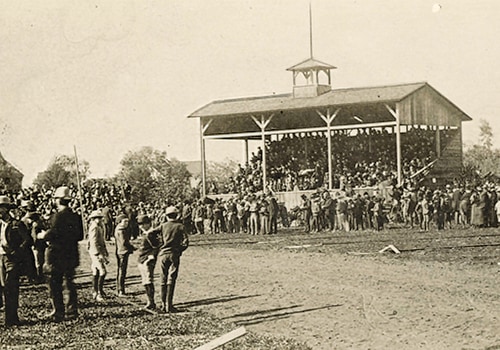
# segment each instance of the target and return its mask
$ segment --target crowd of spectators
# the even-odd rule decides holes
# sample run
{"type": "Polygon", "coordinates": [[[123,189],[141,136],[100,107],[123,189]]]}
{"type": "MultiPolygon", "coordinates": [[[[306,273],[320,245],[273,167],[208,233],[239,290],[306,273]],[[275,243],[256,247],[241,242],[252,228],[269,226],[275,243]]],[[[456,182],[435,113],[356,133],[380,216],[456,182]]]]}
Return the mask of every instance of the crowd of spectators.
{"type": "MultiPolygon", "coordinates": [[[[376,186],[380,183],[396,175],[396,135],[387,128],[373,128],[371,129],[337,130],[332,134],[332,178],[333,188],[340,188],[348,185],[355,188],[376,186]]],[[[310,190],[320,188],[328,184],[327,140],[323,132],[314,132],[310,133],[287,134],[276,140],[266,140],[267,189],[275,192],[301,190],[310,190]]],[[[424,168],[437,158],[436,151],[436,130],[430,128],[408,127],[401,135],[402,163],[402,176],[409,178],[424,168]]],[[[214,191],[216,186],[209,187],[209,193],[243,193],[263,190],[262,185],[262,150],[259,146],[257,153],[253,153],[249,163],[239,167],[236,176],[230,179],[230,184],[225,189],[214,191]]],[[[441,151],[445,148],[455,130],[439,130],[441,151]]]]}

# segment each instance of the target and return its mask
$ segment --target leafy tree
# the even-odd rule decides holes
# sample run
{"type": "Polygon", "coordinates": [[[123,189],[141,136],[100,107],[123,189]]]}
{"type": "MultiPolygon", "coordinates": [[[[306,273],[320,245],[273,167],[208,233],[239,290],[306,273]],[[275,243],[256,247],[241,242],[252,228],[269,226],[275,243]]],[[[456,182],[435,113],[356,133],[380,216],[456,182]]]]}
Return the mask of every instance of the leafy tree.
{"type": "Polygon", "coordinates": [[[189,181],[190,175],[185,164],[175,159],[168,160],[166,152],[153,149],[152,147],[144,147],[136,151],[129,151],[120,162],[121,168],[117,176],[118,181],[129,184],[132,189],[132,199],[134,202],[145,201],[160,201],[173,202],[187,198],[191,195],[190,183],[189,181]]]}
{"type": "MultiPolygon", "coordinates": [[[[60,155],[56,155],[51,161],[45,171],[39,173],[33,183],[40,186],[44,185],[47,187],[56,187],[64,185],[77,184],[77,170],[75,158],[74,156],[60,155]]],[[[90,166],[88,162],[84,160],[79,160],[79,169],[80,181],[84,181],[90,174],[90,166]]]]}
{"type": "Polygon", "coordinates": [[[472,169],[481,177],[486,177],[492,175],[500,175],[500,162],[498,161],[500,158],[500,149],[493,149],[493,135],[492,128],[486,120],[482,119],[480,121],[480,133],[478,143],[472,145],[466,148],[464,155],[464,167],[467,169],[472,169]]]}
{"type": "Polygon", "coordinates": [[[232,180],[237,176],[238,168],[238,163],[233,160],[227,159],[222,162],[207,162],[207,191],[210,193],[225,193],[232,192],[232,180]]]}

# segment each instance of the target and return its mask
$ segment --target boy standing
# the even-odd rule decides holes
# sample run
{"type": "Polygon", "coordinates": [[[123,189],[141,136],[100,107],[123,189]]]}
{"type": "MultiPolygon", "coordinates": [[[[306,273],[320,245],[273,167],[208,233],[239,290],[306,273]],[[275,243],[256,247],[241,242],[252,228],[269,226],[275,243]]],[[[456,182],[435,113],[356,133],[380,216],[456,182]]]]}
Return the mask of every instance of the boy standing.
{"type": "Polygon", "coordinates": [[[154,270],[158,253],[162,242],[160,231],[150,230],[152,226],[150,218],[146,215],[140,215],[137,221],[140,228],[144,235],[138,251],[139,252],[138,261],[138,268],[141,275],[142,283],[144,286],[148,300],[145,308],[153,311],[156,307],[154,299],[155,292],[154,285],[154,270]]]}

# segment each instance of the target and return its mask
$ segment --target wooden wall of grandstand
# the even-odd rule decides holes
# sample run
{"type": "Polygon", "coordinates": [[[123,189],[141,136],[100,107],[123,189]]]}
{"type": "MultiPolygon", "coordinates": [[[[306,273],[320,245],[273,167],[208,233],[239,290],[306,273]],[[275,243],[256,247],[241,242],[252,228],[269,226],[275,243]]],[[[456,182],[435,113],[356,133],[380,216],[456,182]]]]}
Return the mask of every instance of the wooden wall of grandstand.
{"type": "MultiPolygon", "coordinates": [[[[201,152],[203,195],[207,195],[206,182],[206,166],[205,143],[209,140],[240,140],[245,144],[246,157],[243,161],[248,162],[248,140],[259,140],[263,151],[262,170],[262,183],[267,184],[267,172],[266,141],[278,140],[286,135],[297,135],[312,134],[327,138],[324,151],[327,157],[329,180],[325,185],[329,190],[334,191],[332,157],[334,152],[332,139],[341,131],[353,137],[362,132],[369,135],[380,130],[390,135],[393,142],[398,184],[403,182],[403,161],[405,149],[404,138],[413,130],[426,130],[427,135],[432,134],[432,144],[435,148],[432,160],[414,174],[439,185],[458,176],[462,168],[462,122],[472,120],[468,115],[434,88],[426,82],[370,87],[335,89],[331,86],[331,71],[336,67],[314,59],[311,52],[310,58],[288,69],[293,75],[293,88],[291,93],[266,96],[219,100],[212,102],[193,112],[188,118],[199,118],[201,152]]],[[[282,200],[291,204],[297,203],[301,193],[291,194],[279,194],[282,200]]]]}

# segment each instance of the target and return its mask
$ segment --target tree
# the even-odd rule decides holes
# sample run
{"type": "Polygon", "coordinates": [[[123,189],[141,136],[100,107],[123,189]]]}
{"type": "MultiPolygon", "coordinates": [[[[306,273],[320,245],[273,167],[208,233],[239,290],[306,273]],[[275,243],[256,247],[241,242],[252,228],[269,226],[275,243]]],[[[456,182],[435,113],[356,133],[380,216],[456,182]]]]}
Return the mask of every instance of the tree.
{"type": "Polygon", "coordinates": [[[500,149],[493,149],[493,135],[492,128],[486,120],[482,119],[480,121],[480,133],[478,143],[472,145],[467,148],[464,153],[464,168],[473,169],[481,178],[489,175],[500,175],[500,162],[498,161],[500,158],[500,149]]]}
{"type": "MultiPolygon", "coordinates": [[[[77,170],[75,158],[74,156],[60,155],[56,155],[51,161],[45,171],[39,173],[33,183],[40,186],[44,185],[47,187],[58,187],[64,185],[77,184],[77,170]]],[[[90,175],[90,166],[88,162],[84,160],[79,160],[79,171],[80,181],[82,182],[90,175]]]]}
{"type": "Polygon", "coordinates": [[[233,192],[232,183],[232,179],[236,178],[238,170],[238,163],[233,160],[227,159],[222,162],[208,162],[207,167],[207,180],[208,192],[212,192],[223,193],[233,192]],[[215,188],[218,191],[214,191],[215,188]]]}
{"type": "Polygon", "coordinates": [[[120,170],[117,176],[118,181],[128,184],[132,187],[132,200],[135,202],[144,201],[157,201],[176,202],[184,199],[190,196],[191,192],[189,179],[190,175],[184,163],[174,159],[168,160],[166,152],[156,150],[151,147],[144,147],[136,151],[129,151],[120,162],[121,166],[120,170]]]}

